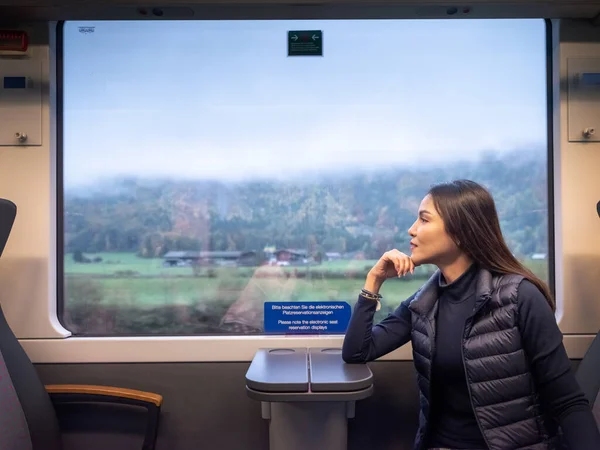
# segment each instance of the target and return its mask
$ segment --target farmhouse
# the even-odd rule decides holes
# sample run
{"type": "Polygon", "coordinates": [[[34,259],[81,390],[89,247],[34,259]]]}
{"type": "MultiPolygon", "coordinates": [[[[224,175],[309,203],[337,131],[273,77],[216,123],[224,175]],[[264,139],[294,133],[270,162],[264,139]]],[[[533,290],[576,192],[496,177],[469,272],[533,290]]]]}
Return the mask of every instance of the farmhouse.
{"type": "Polygon", "coordinates": [[[274,257],[277,265],[303,265],[308,264],[309,260],[308,254],[307,250],[301,249],[279,249],[274,252],[274,257]]]}
{"type": "Polygon", "coordinates": [[[211,265],[224,266],[229,265],[234,266],[255,265],[257,256],[256,251],[169,251],[163,257],[163,265],[167,267],[181,267],[199,265],[211,265]]]}

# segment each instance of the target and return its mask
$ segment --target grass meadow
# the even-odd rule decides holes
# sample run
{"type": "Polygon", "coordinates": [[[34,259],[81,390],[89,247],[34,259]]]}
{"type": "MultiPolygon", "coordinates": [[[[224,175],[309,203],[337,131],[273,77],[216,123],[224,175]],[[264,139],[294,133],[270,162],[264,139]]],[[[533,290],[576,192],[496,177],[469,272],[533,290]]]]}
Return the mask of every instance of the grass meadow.
{"type": "MultiPolygon", "coordinates": [[[[276,267],[271,266],[251,267],[164,267],[160,258],[151,259],[141,258],[132,253],[97,253],[86,257],[101,258],[99,263],[75,263],[72,254],[66,254],[64,262],[64,303],[63,322],[76,334],[108,335],[123,334],[204,334],[227,333],[262,333],[263,305],[265,301],[344,301],[353,306],[368,271],[376,261],[364,260],[328,261],[316,266],[276,267]]],[[[374,319],[379,321],[419,288],[435,269],[431,266],[419,267],[415,275],[399,279],[387,280],[382,289],[382,307],[374,319]]],[[[524,262],[538,275],[547,280],[547,260],[531,261],[524,262]]]]}

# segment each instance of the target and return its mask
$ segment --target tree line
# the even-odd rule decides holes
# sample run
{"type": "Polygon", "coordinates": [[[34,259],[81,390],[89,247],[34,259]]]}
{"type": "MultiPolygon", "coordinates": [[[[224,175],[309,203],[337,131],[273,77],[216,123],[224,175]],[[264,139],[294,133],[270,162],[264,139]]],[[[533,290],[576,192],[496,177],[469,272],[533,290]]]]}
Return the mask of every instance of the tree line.
{"type": "Polygon", "coordinates": [[[504,235],[513,252],[520,257],[548,251],[547,159],[544,152],[521,150],[499,156],[489,151],[476,161],[464,161],[443,165],[424,165],[358,173],[330,174],[309,180],[291,175],[288,180],[261,180],[233,183],[215,181],[136,178],[117,178],[84,188],[66,190],[64,198],[65,251],[89,253],[102,252],[134,252],[143,257],[159,257],[172,250],[239,251],[262,251],[266,247],[306,249],[310,254],[338,253],[349,254],[360,252],[368,259],[376,258],[391,247],[406,248],[410,239],[406,231],[414,221],[419,203],[432,183],[466,177],[485,185],[495,197],[504,235]]]}

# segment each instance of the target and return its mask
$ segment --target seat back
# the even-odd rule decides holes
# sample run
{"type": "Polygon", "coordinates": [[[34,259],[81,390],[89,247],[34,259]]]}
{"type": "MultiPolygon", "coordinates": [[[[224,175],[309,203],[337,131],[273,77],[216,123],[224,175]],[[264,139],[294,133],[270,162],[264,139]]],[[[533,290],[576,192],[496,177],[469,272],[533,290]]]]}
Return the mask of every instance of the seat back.
{"type": "MultiPolygon", "coordinates": [[[[592,407],[596,422],[600,428],[600,337],[600,331],[599,331],[583,359],[579,367],[576,375],[581,386],[592,407]]],[[[598,216],[600,217],[600,200],[596,206],[598,216]]]]}
{"type": "Polygon", "coordinates": [[[16,213],[17,209],[15,204],[5,199],[0,198],[0,257],[2,254],[4,249],[7,242],[14,222],[16,217],[16,213]]]}
{"type": "MultiPolygon", "coordinates": [[[[61,446],[59,426],[52,402],[33,365],[10,328],[0,306],[0,450],[60,450],[61,446]]],[[[9,237],[16,215],[17,208],[12,202],[0,198],[0,256],[1,256],[9,237]]]]}
{"type": "Polygon", "coordinates": [[[584,394],[592,407],[596,421],[600,427],[600,331],[596,336],[577,369],[576,374],[576,378],[584,394]]]}

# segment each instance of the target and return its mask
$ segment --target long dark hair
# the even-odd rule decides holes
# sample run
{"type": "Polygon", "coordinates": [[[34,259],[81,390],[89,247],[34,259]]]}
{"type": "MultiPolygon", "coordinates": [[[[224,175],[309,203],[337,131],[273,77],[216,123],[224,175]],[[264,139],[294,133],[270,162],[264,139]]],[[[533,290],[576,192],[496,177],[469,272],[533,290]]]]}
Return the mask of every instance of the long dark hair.
{"type": "Polygon", "coordinates": [[[444,222],[446,231],[458,246],[462,250],[484,269],[500,274],[519,274],[534,284],[544,295],[553,311],[555,311],[555,303],[552,295],[547,285],[514,257],[506,244],[502,234],[495,204],[492,196],[484,187],[477,183],[469,180],[456,180],[451,182],[436,184],[429,191],[436,208],[444,222]]]}

